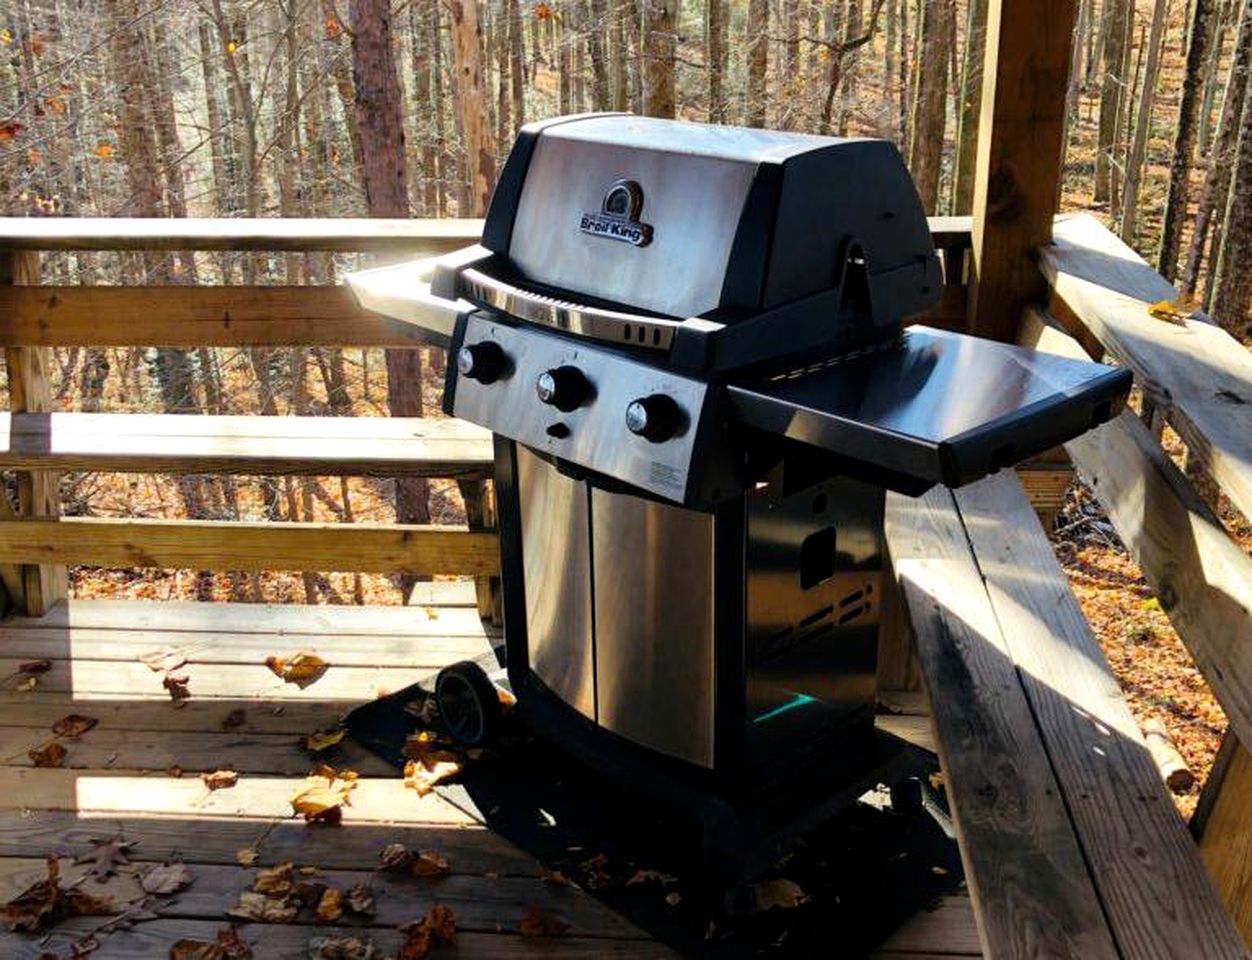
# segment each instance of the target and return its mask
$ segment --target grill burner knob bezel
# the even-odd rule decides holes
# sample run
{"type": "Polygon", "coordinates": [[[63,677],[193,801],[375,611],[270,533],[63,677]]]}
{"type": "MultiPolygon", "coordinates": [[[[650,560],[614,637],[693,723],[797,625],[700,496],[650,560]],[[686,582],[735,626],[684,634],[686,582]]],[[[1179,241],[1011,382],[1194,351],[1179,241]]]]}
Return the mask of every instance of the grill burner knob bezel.
{"type": "Polygon", "coordinates": [[[463,346],[457,353],[457,368],[460,374],[483,384],[491,384],[498,380],[506,371],[508,364],[508,357],[500,345],[489,339],[477,343],[463,346]]]}
{"type": "Polygon", "coordinates": [[[536,393],[542,403],[552,406],[565,413],[571,412],[580,406],[592,394],[592,388],[588,379],[576,366],[564,365],[544,371],[536,378],[536,393]]]}
{"type": "Polygon", "coordinates": [[[681,407],[668,394],[657,393],[634,400],[628,405],[625,412],[626,428],[632,433],[654,443],[664,442],[679,432],[683,426],[685,418],[681,407]]]}

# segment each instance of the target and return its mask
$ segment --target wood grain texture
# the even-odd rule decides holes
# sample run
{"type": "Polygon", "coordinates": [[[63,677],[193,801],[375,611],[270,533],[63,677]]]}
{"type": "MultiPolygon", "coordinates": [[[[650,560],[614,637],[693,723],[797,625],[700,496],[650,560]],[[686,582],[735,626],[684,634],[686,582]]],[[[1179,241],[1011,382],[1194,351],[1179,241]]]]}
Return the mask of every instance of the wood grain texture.
{"type": "Polygon", "coordinates": [[[921,672],[930,697],[941,761],[961,843],[961,851],[984,952],[991,957],[1030,957],[1115,958],[1118,954],[1024,692],[994,614],[950,492],[938,487],[916,500],[888,495],[886,533],[894,569],[912,620],[921,672]]]}
{"type": "MultiPolygon", "coordinates": [[[[46,348],[30,346],[7,346],[4,352],[10,411],[42,413],[51,409],[49,366],[53,363],[50,353],[46,348]]],[[[67,594],[66,569],[53,565],[28,565],[19,567],[8,563],[0,565],[0,578],[13,603],[34,616],[44,613],[67,594]]],[[[59,474],[49,471],[23,471],[15,475],[17,495],[16,513],[23,517],[54,517],[60,514],[59,474]]],[[[24,293],[39,283],[40,273],[38,253],[0,251],[0,293],[24,293]]],[[[0,327],[18,323],[25,317],[0,311],[0,327]]],[[[6,499],[4,514],[7,520],[13,512],[6,499]]]]}
{"type": "Polygon", "coordinates": [[[478,241],[482,228],[481,219],[297,218],[111,218],[71,217],[63,218],[0,218],[0,250],[209,250],[310,251],[423,253],[432,254],[454,250],[478,241]]]}
{"type": "Polygon", "coordinates": [[[1227,333],[1198,315],[1177,325],[1149,316],[1146,307],[1160,300],[1173,300],[1177,292],[1133,251],[1088,214],[1057,220],[1053,242],[1039,250],[1040,267],[1058,299],[1087,327],[1107,351],[1132,370],[1148,401],[1161,410],[1202,464],[1245,515],[1252,516],[1252,355],[1227,333]]]}
{"type": "Polygon", "coordinates": [[[63,471],[84,471],[290,475],[413,476],[479,479],[492,468],[491,434],[480,428],[456,419],[224,416],[70,413],[54,413],[0,415],[0,468],[22,470],[55,467],[63,471]]]}
{"type": "Polygon", "coordinates": [[[1033,260],[1034,250],[1049,240],[1058,203],[1065,122],[1065,105],[1076,0],[1040,3],[1035,0],[989,0],[984,63],[995,66],[984,71],[981,114],[975,166],[973,236],[968,329],[973,333],[1012,343],[1024,302],[1038,297],[1043,291],[1033,260]]]}
{"type": "Polygon", "coordinates": [[[1010,658],[1016,667],[1112,932],[1123,956],[1244,958],[1248,955],[1206,872],[1191,838],[1177,812],[1114,678],[1016,479],[1003,473],[956,491],[955,498],[1010,658]]]}
{"type": "Polygon", "coordinates": [[[301,570],[381,572],[408,572],[419,575],[447,574],[482,575],[498,571],[498,545],[496,535],[443,526],[191,521],[62,518],[58,520],[24,519],[0,524],[0,561],[124,567],[183,568],[205,570],[301,570]]]}
{"type": "MultiPolygon", "coordinates": [[[[1181,471],[1169,459],[1144,423],[1128,410],[1110,422],[1064,445],[1076,467],[1107,513],[1130,554],[1141,569],[1244,744],[1252,742],[1252,559],[1229,538],[1223,525],[1181,471]]],[[[1067,356],[1082,357],[1080,344],[1051,327],[1036,312],[1023,325],[1022,344],[1067,356]]]]}
{"type": "Polygon", "coordinates": [[[1211,776],[1217,779],[1205,786],[1205,791],[1213,790],[1199,838],[1201,855],[1227,907],[1246,942],[1252,945],[1252,849],[1252,798],[1252,751],[1242,744],[1236,742],[1229,747],[1229,754],[1211,776]]]}
{"type": "Polygon", "coordinates": [[[9,346],[303,346],[326,345],[385,347],[415,347],[425,343],[420,329],[404,321],[381,317],[358,306],[350,290],[342,286],[156,286],[0,287],[0,345],[9,346]]]}

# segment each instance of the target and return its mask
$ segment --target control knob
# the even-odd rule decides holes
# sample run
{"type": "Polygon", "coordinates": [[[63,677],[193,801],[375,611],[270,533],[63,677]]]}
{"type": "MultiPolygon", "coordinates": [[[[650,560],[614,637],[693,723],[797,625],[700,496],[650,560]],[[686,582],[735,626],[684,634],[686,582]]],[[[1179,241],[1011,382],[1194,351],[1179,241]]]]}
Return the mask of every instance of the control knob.
{"type": "Polygon", "coordinates": [[[536,381],[536,392],[541,402],[554,407],[563,412],[571,412],[583,403],[591,391],[591,385],[583,373],[576,367],[568,365],[550,369],[539,375],[536,381]]]}
{"type": "Polygon", "coordinates": [[[632,401],[626,408],[625,417],[627,429],[632,433],[655,443],[663,442],[671,438],[682,428],[684,421],[683,411],[670,396],[658,393],[632,401]]]}
{"type": "Polygon", "coordinates": [[[457,353],[457,367],[460,374],[484,384],[491,384],[500,378],[505,371],[508,363],[507,355],[497,342],[486,340],[480,342],[464,346],[457,353]]]}

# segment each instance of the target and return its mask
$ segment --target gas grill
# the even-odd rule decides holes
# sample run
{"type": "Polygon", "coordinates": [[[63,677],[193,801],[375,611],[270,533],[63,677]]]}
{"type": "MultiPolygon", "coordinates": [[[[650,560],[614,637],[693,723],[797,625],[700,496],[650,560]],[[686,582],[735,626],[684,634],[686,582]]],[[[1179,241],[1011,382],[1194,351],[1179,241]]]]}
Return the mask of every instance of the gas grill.
{"type": "Polygon", "coordinates": [[[884,570],[883,512],[888,489],[915,496],[936,483],[958,487],[1073,437],[1119,412],[1131,384],[1128,372],[903,322],[937,303],[944,282],[922,207],[900,156],[889,142],[719,127],[620,115],[586,115],[536,123],[523,129],[501,174],[479,244],[412,269],[370,271],[350,278],[364,306],[415,321],[429,341],[450,349],[444,409],[493,431],[508,676],[523,714],[538,730],[613,777],[656,792],[701,820],[709,855],[749,871],[775,855],[786,833],[805,828],[882,777],[899,751],[874,729],[876,649],[884,570]]]}

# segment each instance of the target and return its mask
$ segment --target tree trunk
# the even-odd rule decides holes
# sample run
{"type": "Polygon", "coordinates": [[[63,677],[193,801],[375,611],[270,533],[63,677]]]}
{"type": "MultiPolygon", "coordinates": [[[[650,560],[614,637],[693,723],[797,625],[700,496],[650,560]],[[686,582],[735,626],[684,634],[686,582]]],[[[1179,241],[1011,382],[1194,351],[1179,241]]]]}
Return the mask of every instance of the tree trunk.
{"type": "Polygon", "coordinates": [[[983,64],[987,18],[988,0],[969,0],[966,23],[965,46],[962,68],[960,104],[953,198],[950,210],[953,215],[967,214],[972,210],[975,166],[983,84],[983,64]]]}
{"type": "Polygon", "coordinates": [[[486,90],[483,73],[482,34],[479,18],[478,0],[452,0],[447,4],[451,15],[454,65],[458,79],[457,91],[469,179],[469,208],[459,213],[463,216],[482,216],[486,211],[495,177],[495,154],[487,115],[486,90]]]}
{"type": "Polygon", "coordinates": [[[1094,179],[1094,202],[1099,203],[1111,202],[1112,170],[1120,124],[1121,106],[1124,99],[1123,92],[1127,83],[1124,67],[1129,35],[1129,0],[1106,0],[1104,12],[1104,41],[1102,45],[1103,75],[1100,94],[1100,115],[1094,179]]]}
{"type": "Polygon", "coordinates": [[[626,14],[623,3],[614,4],[610,41],[610,48],[612,52],[612,110],[622,112],[628,109],[630,102],[629,50],[628,31],[625,21],[626,14]]]}
{"type": "Polygon", "coordinates": [[[644,13],[644,113],[649,116],[675,118],[675,64],[678,0],[642,0],[644,13]]]}
{"type": "Polygon", "coordinates": [[[505,0],[505,6],[509,24],[510,72],[510,83],[513,116],[515,127],[520,129],[526,122],[525,98],[524,43],[524,25],[517,0],[505,0]]]}
{"type": "Polygon", "coordinates": [[[921,28],[920,61],[917,87],[914,99],[912,131],[909,154],[909,165],[924,207],[930,214],[937,208],[946,116],[946,92],[949,46],[952,41],[952,0],[925,0],[921,28]]]}
{"type": "MultiPolygon", "coordinates": [[[[349,10],[355,107],[361,133],[362,155],[361,170],[369,215],[376,217],[405,217],[409,214],[400,92],[392,48],[389,0],[351,0],[349,10]]],[[[422,377],[421,352],[416,349],[389,349],[385,352],[388,378],[388,403],[391,416],[416,417],[422,416],[422,377]]],[[[396,521],[403,523],[429,523],[426,481],[402,478],[395,483],[396,521]]],[[[413,580],[402,578],[402,588],[407,600],[413,580]]]]}
{"type": "MultiPolygon", "coordinates": [[[[1238,141],[1239,121],[1242,114],[1252,63],[1252,4],[1246,4],[1241,15],[1227,81],[1216,140],[1210,154],[1210,162],[1198,208],[1186,263],[1181,280],[1183,294],[1195,295],[1209,232],[1214,226],[1214,215],[1224,213],[1232,163],[1238,141]]],[[[1220,258],[1217,254],[1221,244],[1214,240],[1215,253],[1209,259],[1209,281],[1206,285],[1206,301],[1214,288],[1214,278],[1220,258]]]]}
{"type": "Polygon", "coordinates": [[[764,127],[766,122],[766,89],[768,62],[769,30],[769,0],[749,0],[747,29],[748,35],[748,70],[745,112],[747,125],[751,127],[764,127]]]}
{"type": "Polygon", "coordinates": [[[1179,108],[1167,201],[1164,216],[1158,270],[1171,282],[1175,279],[1183,226],[1191,195],[1190,184],[1206,68],[1216,20],[1220,15],[1217,0],[1196,0],[1188,44],[1184,83],[1179,108]]]}
{"type": "Polygon", "coordinates": [[[1237,155],[1234,163],[1222,234],[1221,254],[1213,301],[1213,315],[1224,327],[1239,337],[1249,333],[1249,313],[1252,308],[1252,270],[1248,266],[1252,259],[1252,97],[1245,93],[1242,114],[1237,155]]]}
{"type": "Polygon", "coordinates": [[[725,123],[727,118],[724,88],[727,59],[727,34],[729,12],[726,0],[707,0],[706,13],[706,57],[708,65],[708,118],[710,123],[725,123]]]}
{"type": "Polygon", "coordinates": [[[496,117],[496,142],[506,144],[512,141],[511,97],[509,88],[510,74],[510,65],[509,22],[507,6],[504,0],[500,0],[492,40],[496,55],[497,78],[496,117]]]}
{"type": "Polygon", "coordinates": [[[1138,196],[1158,76],[1168,0],[1155,0],[1146,62],[1133,142],[1127,164],[1120,233],[1124,241],[1133,246],[1137,224],[1138,196]]]}
{"type": "Polygon", "coordinates": [[[609,17],[607,0],[589,0],[590,21],[587,25],[589,54],[592,76],[592,101],[591,106],[594,111],[605,111],[610,109],[609,68],[606,41],[609,17]]]}

